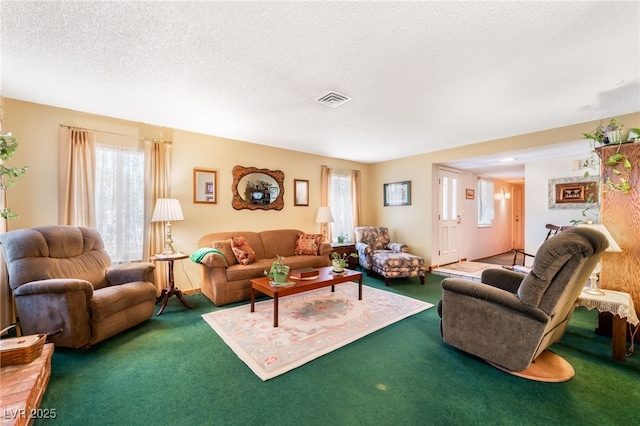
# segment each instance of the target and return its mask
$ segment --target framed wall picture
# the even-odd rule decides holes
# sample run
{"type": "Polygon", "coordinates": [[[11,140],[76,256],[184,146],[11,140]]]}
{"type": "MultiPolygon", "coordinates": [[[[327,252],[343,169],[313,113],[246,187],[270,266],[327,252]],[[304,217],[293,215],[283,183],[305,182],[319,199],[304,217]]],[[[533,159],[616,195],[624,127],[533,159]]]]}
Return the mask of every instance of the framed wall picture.
{"type": "Polygon", "coordinates": [[[383,185],[384,201],[384,206],[394,206],[411,205],[411,181],[405,181],[403,182],[387,183],[383,185]]]}
{"type": "Polygon", "coordinates": [[[549,179],[548,184],[548,207],[551,209],[584,209],[597,207],[599,203],[599,191],[597,179],[594,177],[569,177],[565,178],[549,179]]]}
{"type": "Polygon", "coordinates": [[[217,171],[208,169],[203,169],[195,168],[193,171],[193,203],[217,204],[217,171]]]}
{"type": "Polygon", "coordinates": [[[468,199],[473,200],[475,195],[475,190],[473,189],[465,189],[465,195],[466,199],[468,199]]]}
{"type": "Polygon", "coordinates": [[[309,180],[304,180],[294,179],[294,206],[309,206],[309,180]]]}

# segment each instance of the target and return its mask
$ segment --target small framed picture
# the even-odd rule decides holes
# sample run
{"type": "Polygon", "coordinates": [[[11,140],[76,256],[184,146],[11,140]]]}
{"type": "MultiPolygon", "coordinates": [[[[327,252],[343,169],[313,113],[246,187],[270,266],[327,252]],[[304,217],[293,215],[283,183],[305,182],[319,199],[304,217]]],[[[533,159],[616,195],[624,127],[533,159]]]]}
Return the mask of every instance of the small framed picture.
{"type": "Polygon", "coordinates": [[[404,182],[389,183],[383,184],[384,202],[384,206],[394,206],[411,205],[411,181],[402,181],[404,182]]]}
{"type": "Polygon", "coordinates": [[[578,185],[576,186],[559,186],[560,192],[556,202],[585,202],[585,185],[578,185]]]}
{"type": "Polygon", "coordinates": [[[466,199],[474,200],[475,190],[473,189],[466,189],[465,192],[466,199]]]}
{"type": "Polygon", "coordinates": [[[206,195],[210,195],[213,194],[214,190],[214,186],[213,182],[206,182],[205,185],[205,193],[206,195]]]}
{"type": "Polygon", "coordinates": [[[294,206],[309,206],[309,180],[304,180],[294,179],[294,206]]]}
{"type": "Polygon", "coordinates": [[[193,203],[217,204],[217,171],[209,169],[205,169],[193,168],[193,203]]]}

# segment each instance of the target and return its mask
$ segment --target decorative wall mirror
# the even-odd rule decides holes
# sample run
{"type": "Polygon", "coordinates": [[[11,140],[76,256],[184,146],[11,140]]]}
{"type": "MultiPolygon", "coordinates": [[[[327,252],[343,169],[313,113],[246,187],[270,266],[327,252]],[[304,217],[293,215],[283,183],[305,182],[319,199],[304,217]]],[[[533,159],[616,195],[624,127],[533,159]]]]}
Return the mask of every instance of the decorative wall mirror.
{"type": "Polygon", "coordinates": [[[233,194],[232,207],[237,210],[243,209],[280,210],[284,207],[283,197],[284,191],[283,180],[284,182],[284,173],[279,170],[258,169],[254,167],[245,167],[237,165],[233,169],[233,181],[232,188],[233,194]]]}
{"type": "Polygon", "coordinates": [[[217,172],[213,170],[203,169],[193,169],[193,203],[217,204],[217,172]]]}

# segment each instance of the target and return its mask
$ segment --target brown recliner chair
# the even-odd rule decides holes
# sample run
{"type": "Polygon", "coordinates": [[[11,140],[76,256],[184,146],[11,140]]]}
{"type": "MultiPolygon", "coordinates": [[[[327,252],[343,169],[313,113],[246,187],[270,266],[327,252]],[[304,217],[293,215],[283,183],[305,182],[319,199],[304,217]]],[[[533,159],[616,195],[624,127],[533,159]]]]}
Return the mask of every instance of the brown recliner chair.
{"type": "Polygon", "coordinates": [[[68,226],[44,226],[13,231],[0,235],[0,243],[4,248],[9,276],[9,283],[16,301],[20,326],[23,334],[47,334],[59,332],[50,336],[48,340],[58,346],[75,348],[88,346],[99,342],[148,319],[153,315],[156,297],[156,290],[153,276],[154,264],[146,262],[112,265],[98,231],[89,228],[68,226]]]}
{"type": "Polygon", "coordinates": [[[576,227],[562,232],[544,242],[536,254],[531,272],[527,275],[503,269],[491,268],[484,271],[481,278],[481,283],[454,278],[447,278],[442,281],[443,296],[438,308],[441,319],[441,331],[445,342],[461,350],[477,356],[502,369],[520,376],[540,381],[564,381],[573,377],[574,371],[568,363],[545,349],[560,340],[566,329],[577,299],[608,244],[606,237],[598,231],[582,227],[576,227]]]}

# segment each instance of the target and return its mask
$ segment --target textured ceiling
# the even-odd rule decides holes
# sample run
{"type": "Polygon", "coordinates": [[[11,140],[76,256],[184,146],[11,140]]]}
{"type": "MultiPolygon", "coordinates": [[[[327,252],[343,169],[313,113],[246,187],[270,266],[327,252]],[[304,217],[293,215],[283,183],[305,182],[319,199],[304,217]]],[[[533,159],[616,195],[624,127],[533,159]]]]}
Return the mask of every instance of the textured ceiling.
{"type": "Polygon", "coordinates": [[[2,0],[1,93],[5,97],[345,159],[370,163],[640,111],[640,2],[254,2],[31,2],[2,0]],[[332,89],[354,99],[335,109],[314,101],[332,89]]]}

